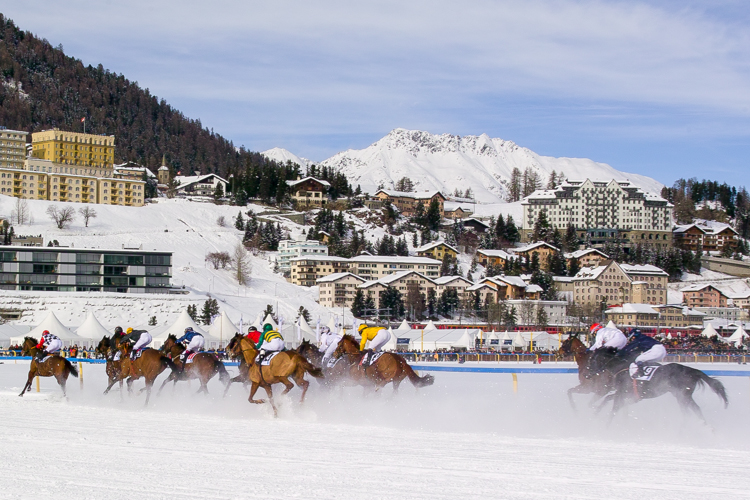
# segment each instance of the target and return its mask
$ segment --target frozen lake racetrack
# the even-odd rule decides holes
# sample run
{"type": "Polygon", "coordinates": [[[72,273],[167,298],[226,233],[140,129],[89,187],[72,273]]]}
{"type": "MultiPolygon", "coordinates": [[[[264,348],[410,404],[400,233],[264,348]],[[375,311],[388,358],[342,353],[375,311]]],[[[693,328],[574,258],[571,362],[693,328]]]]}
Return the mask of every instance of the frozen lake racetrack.
{"type": "MultiPolygon", "coordinates": [[[[324,392],[313,380],[306,404],[298,405],[299,389],[280,399],[280,419],[272,419],[269,407],[247,404],[247,392],[236,383],[225,400],[221,398],[222,386],[214,379],[209,386],[211,396],[193,395],[199,384],[181,383],[152,398],[152,405],[143,409],[143,396],[121,397],[116,389],[103,397],[106,380],[103,365],[84,364],[84,389],[69,379],[69,401],[64,401],[54,379],[41,379],[41,392],[18,397],[28,369],[28,361],[0,363],[0,419],[3,435],[0,450],[0,498],[214,498],[394,498],[439,499],[472,498],[663,498],[667,499],[750,498],[744,477],[750,457],[750,439],[744,431],[750,403],[750,383],[746,377],[721,377],[731,398],[728,411],[714,394],[704,388],[695,394],[713,430],[690,418],[684,420],[671,396],[633,406],[609,427],[586,407],[587,397],[578,398],[580,413],[571,411],[564,391],[578,382],[575,373],[518,374],[519,392],[514,394],[510,374],[434,372],[436,385],[416,392],[407,382],[395,398],[390,391],[364,398],[360,387],[324,392]]],[[[724,365],[704,365],[699,368],[733,369],[724,365]]]]}

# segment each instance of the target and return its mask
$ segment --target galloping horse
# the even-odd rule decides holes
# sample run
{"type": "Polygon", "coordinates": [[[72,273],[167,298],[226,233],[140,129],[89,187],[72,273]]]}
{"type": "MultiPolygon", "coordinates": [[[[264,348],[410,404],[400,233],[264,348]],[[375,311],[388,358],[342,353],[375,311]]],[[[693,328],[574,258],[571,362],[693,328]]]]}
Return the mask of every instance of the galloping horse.
{"type": "Polygon", "coordinates": [[[608,371],[604,370],[598,373],[593,370],[590,363],[593,353],[588,351],[586,347],[577,336],[571,335],[562,343],[558,351],[560,355],[573,355],[578,368],[579,385],[567,391],[570,404],[575,409],[573,394],[583,394],[594,393],[595,395],[591,402],[591,405],[601,398],[607,395],[614,387],[614,382],[613,375],[608,371]]]}
{"type": "Polygon", "coordinates": [[[132,393],[132,382],[144,376],[146,385],[140,392],[147,391],[145,406],[149,401],[152,387],[158,375],[168,367],[174,372],[178,369],[175,364],[167,357],[163,355],[158,351],[152,348],[144,349],[139,357],[133,361],[129,359],[132,348],[127,342],[120,344],[121,357],[128,358],[126,364],[130,364],[129,376],[127,380],[128,393],[132,393]]]}
{"type": "Polygon", "coordinates": [[[605,351],[602,355],[606,358],[610,358],[608,365],[609,369],[614,375],[614,385],[615,393],[607,396],[603,404],[610,400],[614,400],[612,410],[609,418],[610,422],[621,408],[630,403],[634,403],[643,399],[651,399],[670,393],[674,395],[683,413],[691,411],[708,426],[700,408],[692,397],[697,385],[707,384],[723,401],[726,409],[729,403],[724,385],[718,380],[710,377],[701,371],[690,367],[675,363],[671,363],[660,366],[648,381],[633,380],[628,372],[629,362],[616,357],[615,353],[605,351]]]}
{"type": "Polygon", "coordinates": [[[32,356],[27,382],[19,396],[23,396],[25,392],[31,388],[32,382],[35,376],[45,377],[54,376],[61,388],[65,397],[67,397],[66,390],[66,383],[70,374],[78,378],[78,369],[68,360],[58,355],[53,355],[43,362],[37,361],[37,356],[40,350],[36,348],[38,341],[31,337],[25,337],[22,346],[22,356],[32,356]]]}
{"type": "Polygon", "coordinates": [[[365,353],[359,350],[359,343],[349,334],[343,336],[334,353],[335,357],[347,357],[349,366],[349,377],[363,385],[369,382],[374,383],[377,390],[392,382],[395,393],[402,381],[407,377],[416,388],[431,386],[434,382],[434,377],[428,374],[423,377],[419,377],[405,360],[400,356],[394,353],[384,352],[376,361],[366,368],[360,367],[365,353]]]}
{"type": "Polygon", "coordinates": [[[106,366],[105,370],[108,377],[108,385],[104,392],[105,395],[110,391],[114,384],[119,382],[120,390],[122,391],[123,380],[130,374],[130,360],[121,355],[119,360],[114,360],[116,354],[119,350],[119,338],[104,336],[97,346],[95,351],[105,357],[106,361],[106,366]]]}
{"type": "Polygon", "coordinates": [[[257,350],[252,341],[238,333],[227,346],[227,350],[237,357],[242,356],[249,367],[248,378],[252,384],[248,401],[255,404],[263,404],[265,400],[254,400],[258,388],[262,387],[267,393],[276,418],[278,414],[273,398],[272,385],[280,382],[286,386],[282,394],[286,394],[295,386],[289,380],[290,376],[302,390],[300,403],[304,402],[305,395],[310,384],[305,380],[304,376],[306,372],[319,379],[324,376],[322,371],[314,366],[296,351],[283,351],[273,357],[267,366],[259,366],[256,362],[257,350]]]}
{"type": "MultiPolygon", "coordinates": [[[[198,393],[203,392],[208,395],[207,383],[218,373],[221,381],[228,388],[230,381],[229,375],[224,365],[215,355],[203,352],[201,352],[195,355],[191,363],[186,363],[187,360],[178,361],[173,361],[180,369],[180,371],[173,371],[160,387],[159,393],[169,381],[174,381],[174,384],[181,380],[198,379],[200,382],[200,387],[198,393]]],[[[177,360],[186,348],[181,344],[177,344],[177,336],[170,334],[161,349],[161,352],[166,353],[169,358],[173,360],[177,360]]]]}
{"type": "Polygon", "coordinates": [[[319,367],[324,371],[325,379],[317,379],[323,387],[329,387],[350,380],[349,373],[351,366],[346,357],[342,358],[333,358],[338,360],[332,367],[322,366],[322,362],[323,354],[319,352],[318,348],[307,340],[303,340],[296,351],[314,365],[319,367]]]}

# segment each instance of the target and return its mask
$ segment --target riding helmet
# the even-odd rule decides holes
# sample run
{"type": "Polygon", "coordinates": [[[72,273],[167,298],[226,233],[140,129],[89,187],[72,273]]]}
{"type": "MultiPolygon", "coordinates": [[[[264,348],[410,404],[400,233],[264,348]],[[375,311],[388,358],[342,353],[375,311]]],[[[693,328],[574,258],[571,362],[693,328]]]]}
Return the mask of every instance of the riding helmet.
{"type": "Polygon", "coordinates": [[[358,330],[359,334],[360,333],[365,329],[367,328],[367,325],[363,323],[364,324],[359,325],[358,330]]]}
{"type": "Polygon", "coordinates": [[[121,327],[119,326],[117,326],[114,331],[115,334],[118,335],[123,333],[123,331],[121,327]]]}
{"type": "Polygon", "coordinates": [[[258,331],[256,327],[254,326],[250,326],[248,329],[248,333],[253,332],[254,332],[258,331]]]}
{"type": "Polygon", "coordinates": [[[266,323],[263,328],[263,332],[266,333],[273,330],[273,326],[270,323],[266,323]]]}
{"type": "Polygon", "coordinates": [[[190,331],[193,331],[192,327],[188,326],[189,327],[185,328],[184,332],[186,333],[190,331]]]}
{"type": "Polygon", "coordinates": [[[128,327],[126,331],[127,334],[131,334],[133,332],[133,328],[132,327],[128,327]]]}

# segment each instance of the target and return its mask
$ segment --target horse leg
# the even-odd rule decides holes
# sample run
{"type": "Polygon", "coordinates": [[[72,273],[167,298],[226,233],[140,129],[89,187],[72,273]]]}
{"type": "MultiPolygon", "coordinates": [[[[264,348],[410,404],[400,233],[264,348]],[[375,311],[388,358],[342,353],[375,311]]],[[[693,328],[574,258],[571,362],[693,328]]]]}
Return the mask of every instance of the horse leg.
{"type": "Polygon", "coordinates": [[[23,397],[24,393],[31,388],[32,382],[34,377],[36,373],[36,369],[31,369],[29,373],[27,382],[24,387],[22,391],[19,395],[19,397],[23,397]]]}
{"type": "MultiPolygon", "coordinates": [[[[309,383],[304,377],[304,372],[299,373],[295,373],[294,379],[296,383],[302,390],[301,398],[300,400],[300,404],[304,403],[305,396],[307,391],[309,387],[309,383]]],[[[283,393],[289,392],[288,390],[283,393]]]]}
{"type": "Polygon", "coordinates": [[[250,393],[248,401],[251,403],[256,404],[261,404],[265,403],[265,400],[261,399],[260,400],[256,400],[255,401],[254,396],[257,391],[259,384],[255,382],[252,382],[250,393]]]}
{"type": "Polygon", "coordinates": [[[608,394],[608,395],[604,397],[601,403],[596,407],[595,412],[597,414],[601,412],[605,405],[614,399],[615,395],[616,394],[608,394]]]}
{"type": "Polygon", "coordinates": [[[692,411],[705,425],[709,426],[709,425],[702,412],[702,411],[692,397],[692,390],[688,391],[683,391],[677,395],[677,400],[684,414],[688,413],[688,410],[692,411]]]}
{"type": "MultiPolygon", "coordinates": [[[[285,390],[280,394],[284,395],[288,393],[294,388],[294,384],[286,377],[280,377],[279,380],[285,387],[285,390]]],[[[300,385],[298,381],[298,385],[300,385]]]]}
{"type": "Polygon", "coordinates": [[[147,377],[146,382],[146,387],[142,390],[146,390],[147,394],[146,399],[144,406],[147,406],[150,398],[152,387],[154,383],[155,380],[149,380],[147,377]]]}
{"type": "Polygon", "coordinates": [[[172,372],[168,377],[168,378],[164,380],[157,393],[157,396],[160,395],[161,391],[163,390],[165,386],[170,380],[174,380],[176,385],[176,380],[174,377],[174,372],[172,372]]]}
{"type": "Polygon", "coordinates": [[[267,393],[269,398],[269,402],[271,405],[273,410],[274,416],[274,418],[278,418],[278,413],[277,408],[274,402],[272,388],[272,386],[268,384],[263,388],[265,389],[267,393]]]}
{"type": "Polygon", "coordinates": [[[615,416],[620,410],[624,406],[625,398],[623,394],[619,391],[613,395],[614,400],[612,409],[607,423],[608,427],[612,422],[615,416]]]}
{"type": "MultiPolygon", "coordinates": [[[[106,395],[111,389],[116,382],[116,380],[114,377],[110,377],[107,388],[105,390],[103,394],[105,394],[106,395]]],[[[120,387],[122,387],[122,381],[120,381],[120,387]]]]}

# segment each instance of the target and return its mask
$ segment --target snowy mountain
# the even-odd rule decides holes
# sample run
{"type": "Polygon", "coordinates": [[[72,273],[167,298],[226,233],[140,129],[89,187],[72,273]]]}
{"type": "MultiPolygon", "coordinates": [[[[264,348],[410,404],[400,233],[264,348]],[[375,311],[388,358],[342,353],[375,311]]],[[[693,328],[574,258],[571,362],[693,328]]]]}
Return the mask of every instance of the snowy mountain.
{"type": "Polygon", "coordinates": [[[304,169],[315,162],[311,160],[297,156],[285,149],[281,148],[273,148],[261,153],[262,155],[271,160],[284,164],[288,161],[290,161],[299,165],[304,169]]]}
{"type": "Polygon", "coordinates": [[[507,198],[507,187],[513,168],[517,167],[523,172],[527,167],[536,171],[545,185],[551,171],[562,172],[568,179],[617,180],[629,180],[646,191],[659,193],[663,185],[655,180],[642,175],[621,172],[604,163],[599,163],[588,159],[547,157],[539,155],[510,141],[491,138],[485,134],[478,136],[437,135],[426,132],[401,129],[395,129],[386,136],[365,149],[344,151],[320,163],[338,169],[346,175],[352,185],[360,185],[364,191],[373,193],[380,184],[390,189],[401,177],[408,177],[414,182],[416,191],[438,189],[450,195],[457,188],[464,190],[470,187],[478,201],[484,203],[504,202],[507,198]]]}

